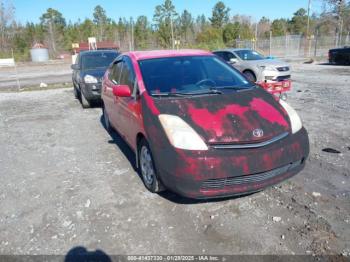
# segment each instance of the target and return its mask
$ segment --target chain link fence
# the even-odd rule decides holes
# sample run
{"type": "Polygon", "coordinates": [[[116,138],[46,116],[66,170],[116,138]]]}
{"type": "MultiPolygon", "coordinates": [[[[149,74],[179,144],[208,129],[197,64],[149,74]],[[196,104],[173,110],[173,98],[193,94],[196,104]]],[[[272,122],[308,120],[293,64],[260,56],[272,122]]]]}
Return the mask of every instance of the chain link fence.
{"type": "Polygon", "coordinates": [[[274,37],[271,37],[267,39],[247,40],[236,40],[234,46],[238,48],[246,48],[255,49],[267,55],[278,57],[292,58],[319,57],[324,57],[328,55],[328,50],[337,47],[350,46],[350,38],[348,33],[347,35],[340,38],[336,35],[337,36],[314,36],[309,39],[303,36],[297,35],[290,35],[274,37]]]}

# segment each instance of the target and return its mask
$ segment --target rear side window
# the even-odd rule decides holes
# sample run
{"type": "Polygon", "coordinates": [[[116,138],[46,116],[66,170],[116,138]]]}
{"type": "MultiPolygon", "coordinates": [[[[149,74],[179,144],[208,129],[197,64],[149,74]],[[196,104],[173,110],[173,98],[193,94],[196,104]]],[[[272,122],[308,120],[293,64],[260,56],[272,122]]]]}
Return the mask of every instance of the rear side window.
{"type": "Polygon", "coordinates": [[[215,52],[214,54],[218,56],[227,62],[231,61],[230,60],[230,59],[235,58],[237,58],[233,53],[229,52],[223,52],[219,51],[221,52],[215,52]]]}

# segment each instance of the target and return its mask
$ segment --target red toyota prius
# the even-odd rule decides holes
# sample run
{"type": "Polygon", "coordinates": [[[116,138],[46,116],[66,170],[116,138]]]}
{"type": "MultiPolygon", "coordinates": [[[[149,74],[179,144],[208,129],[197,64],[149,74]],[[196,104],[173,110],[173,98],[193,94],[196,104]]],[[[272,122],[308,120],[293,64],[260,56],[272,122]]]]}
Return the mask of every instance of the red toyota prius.
{"type": "Polygon", "coordinates": [[[115,129],[125,140],[136,153],[137,165],[145,185],[152,193],[168,189],[186,197],[195,198],[208,198],[238,195],[259,191],[293,176],[303,169],[309,153],[309,143],[308,136],[296,111],[284,101],[279,101],[267,92],[250,82],[237,71],[209,52],[197,50],[180,50],[178,51],[155,51],[131,52],[120,55],[107,70],[104,77],[102,94],[103,104],[103,118],[107,129],[115,129]]]}

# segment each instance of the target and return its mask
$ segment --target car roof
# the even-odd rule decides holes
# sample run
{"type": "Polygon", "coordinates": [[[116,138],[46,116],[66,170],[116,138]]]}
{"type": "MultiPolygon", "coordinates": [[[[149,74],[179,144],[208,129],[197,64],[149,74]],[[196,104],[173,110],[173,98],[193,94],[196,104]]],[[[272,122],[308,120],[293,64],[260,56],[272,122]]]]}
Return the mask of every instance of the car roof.
{"type": "Polygon", "coordinates": [[[92,50],[82,51],[81,50],[80,55],[85,55],[97,53],[114,53],[119,54],[119,52],[115,50],[107,49],[103,49],[99,50],[92,50]]]}
{"type": "Polygon", "coordinates": [[[214,55],[208,51],[192,49],[183,49],[181,50],[162,50],[142,51],[135,51],[124,53],[127,55],[133,56],[136,60],[142,60],[158,58],[174,57],[183,56],[203,56],[214,55]]]}
{"type": "Polygon", "coordinates": [[[225,48],[227,49],[223,49],[212,51],[215,52],[230,51],[234,51],[232,52],[238,51],[242,51],[251,50],[253,49],[245,48],[225,48]]]}

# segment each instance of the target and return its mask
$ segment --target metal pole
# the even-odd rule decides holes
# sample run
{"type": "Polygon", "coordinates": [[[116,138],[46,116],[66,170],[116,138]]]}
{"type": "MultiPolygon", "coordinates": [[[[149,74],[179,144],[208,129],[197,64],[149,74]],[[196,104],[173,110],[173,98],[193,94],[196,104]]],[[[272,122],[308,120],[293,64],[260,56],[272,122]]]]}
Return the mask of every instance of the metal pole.
{"type": "Polygon", "coordinates": [[[131,46],[133,52],[134,50],[134,27],[132,18],[130,19],[131,23],[131,46]]]}
{"type": "Polygon", "coordinates": [[[317,29],[316,34],[315,38],[316,37],[315,41],[314,56],[315,58],[317,55],[317,51],[318,37],[319,32],[317,29]]]}
{"type": "Polygon", "coordinates": [[[340,17],[341,21],[340,19],[340,25],[339,40],[339,45],[342,45],[342,39],[343,25],[343,21],[342,17],[340,17]]]}
{"type": "Polygon", "coordinates": [[[172,44],[172,49],[174,50],[175,49],[174,44],[175,44],[174,41],[174,32],[173,27],[172,14],[170,14],[171,29],[172,44]]]}
{"type": "Polygon", "coordinates": [[[18,88],[18,92],[20,92],[21,88],[19,79],[18,75],[17,66],[15,61],[13,49],[11,49],[12,55],[12,57],[14,61],[14,65],[16,77],[17,86],[18,88]]]}
{"type": "Polygon", "coordinates": [[[307,29],[306,34],[307,44],[308,52],[308,56],[310,56],[311,46],[311,42],[310,35],[309,30],[310,32],[310,16],[311,4],[311,0],[308,0],[308,6],[307,17],[308,15],[307,24],[307,29]]]}
{"type": "Polygon", "coordinates": [[[272,32],[270,29],[270,33],[269,48],[269,56],[271,56],[272,48],[272,32]]]}
{"type": "Polygon", "coordinates": [[[306,35],[307,39],[309,37],[310,23],[310,16],[311,4],[311,0],[308,0],[308,7],[307,16],[308,16],[307,23],[307,28],[306,35]]]}
{"type": "Polygon", "coordinates": [[[288,41],[287,43],[288,37],[287,33],[286,32],[285,39],[285,56],[283,57],[287,57],[288,49],[287,51],[288,45],[288,41]]]}
{"type": "Polygon", "coordinates": [[[257,45],[258,31],[258,22],[256,22],[255,31],[255,49],[257,49],[257,45]]]}

